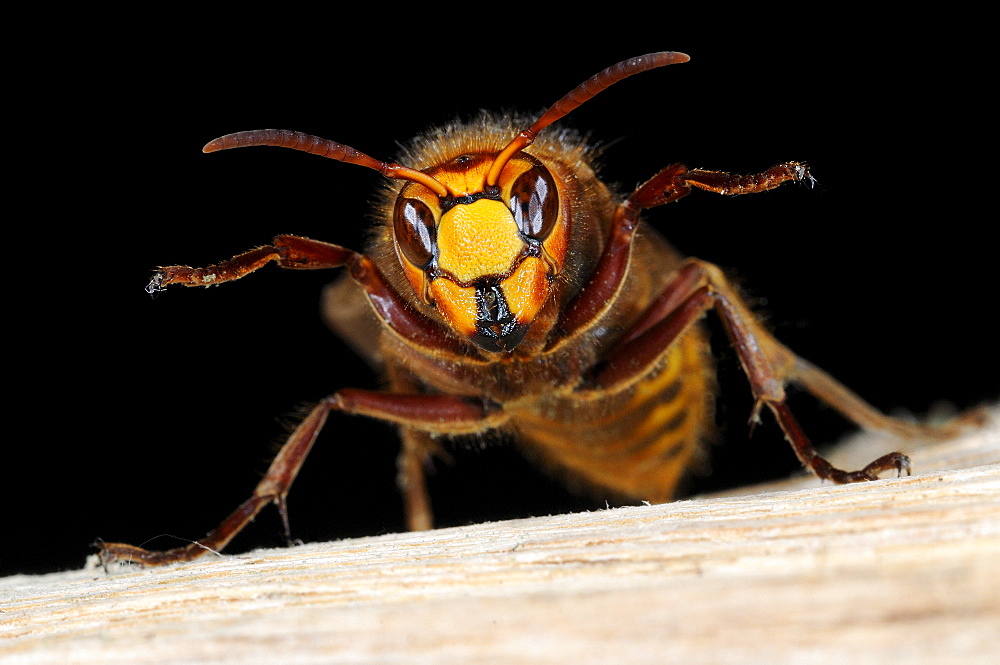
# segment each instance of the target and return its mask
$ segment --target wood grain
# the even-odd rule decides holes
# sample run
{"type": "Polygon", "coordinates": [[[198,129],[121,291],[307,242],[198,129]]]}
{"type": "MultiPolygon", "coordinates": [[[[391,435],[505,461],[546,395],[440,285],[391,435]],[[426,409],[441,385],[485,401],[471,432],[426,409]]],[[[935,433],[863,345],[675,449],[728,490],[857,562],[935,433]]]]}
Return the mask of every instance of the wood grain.
{"type": "MultiPolygon", "coordinates": [[[[190,662],[371,663],[692,663],[696,662],[785,663],[990,663],[1000,655],[1000,412],[993,412],[987,426],[956,439],[910,450],[915,476],[848,486],[823,486],[808,476],[776,486],[655,506],[645,506],[258,551],[161,569],[119,569],[108,575],[97,567],[57,574],[0,578],[0,663],[186,663],[190,662]]],[[[865,460],[894,441],[868,438],[835,452],[835,463],[861,447],[865,460]]]]}

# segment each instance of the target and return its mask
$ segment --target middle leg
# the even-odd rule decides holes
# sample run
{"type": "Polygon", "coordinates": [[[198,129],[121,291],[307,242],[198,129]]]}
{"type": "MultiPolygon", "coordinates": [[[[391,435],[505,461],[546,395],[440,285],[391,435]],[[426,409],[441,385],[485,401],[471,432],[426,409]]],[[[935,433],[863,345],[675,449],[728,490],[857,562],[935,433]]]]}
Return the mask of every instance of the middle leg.
{"type": "Polygon", "coordinates": [[[909,459],[901,453],[893,453],[879,458],[858,471],[846,471],[836,468],[819,455],[795,419],[786,403],[785,385],[796,383],[858,425],[902,437],[939,436],[952,431],[907,423],[884,415],[826,373],[794,354],[763,327],[717,266],[695,259],[688,259],[674,279],[591,377],[596,387],[605,389],[636,381],[654,367],[668,347],[703,315],[713,309],[719,315],[747,375],[755,401],[753,421],[765,405],[773,413],[801,463],[821,478],[841,483],[875,479],[878,473],[888,470],[909,473],[909,459]]]}
{"type": "Polygon", "coordinates": [[[479,431],[502,424],[506,416],[499,406],[486,400],[442,395],[402,394],[353,389],[344,389],[326,398],[313,408],[284,444],[250,497],[203,538],[186,546],[163,551],[152,551],[124,543],[101,543],[100,559],[105,566],[116,561],[131,562],[146,566],[155,566],[192,560],[207,553],[220,551],[269,503],[276,503],[288,540],[290,536],[286,497],[296,477],[331,411],[368,416],[416,429],[458,434],[479,431]]]}

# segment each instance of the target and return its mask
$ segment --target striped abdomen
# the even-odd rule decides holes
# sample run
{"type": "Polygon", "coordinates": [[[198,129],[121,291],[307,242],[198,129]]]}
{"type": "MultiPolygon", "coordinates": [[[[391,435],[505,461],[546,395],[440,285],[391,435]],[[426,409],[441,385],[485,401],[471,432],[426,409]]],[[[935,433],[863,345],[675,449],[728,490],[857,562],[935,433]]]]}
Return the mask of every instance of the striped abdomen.
{"type": "Polygon", "coordinates": [[[544,401],[538,408],[516,414],[513,420],[527,449],[586,485],[609,489],[616,494],[653,502],[669,501],[686,469],[699,462],[701,444],[711,429],[714,376],[703,331],[695,327],[671,346],[659,371],[652,373],[627,391],[586,400],[574,395],[544,401]]]}

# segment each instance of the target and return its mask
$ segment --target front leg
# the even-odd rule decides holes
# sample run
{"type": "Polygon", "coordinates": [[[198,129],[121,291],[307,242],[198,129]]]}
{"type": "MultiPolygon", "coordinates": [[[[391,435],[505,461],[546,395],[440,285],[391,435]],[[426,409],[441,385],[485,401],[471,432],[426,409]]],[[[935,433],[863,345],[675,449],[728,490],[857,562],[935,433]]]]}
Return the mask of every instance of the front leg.
{"type": "Polygon", "coordinates": [[[273,239],[272,245],[261,246],[214,265],[202,268],[183,266],[159,267],[146,289],[151,295],[173,284],[208,287],[239,279],[273,262],[282,268],[306,270],[346,267],[350,275],[367,293],[373,310],[387,329],[399,335],[411,345],[436,351],[446,351],[461,355],[469,355],[471,347],[467,343],[446,331],[443,327],[420,312],[389,283],[373,261],[363,254],[337,245],[299,236],[279,235],[273,239]]]}
{"type": "Polygon", "coordinates": [[[166,286],[173,284],[188,286],[214,286],[241,278],[273,262],[284,268],[297,269],[321,269],[336,268],[355,263],[364,257],[358,253],[340,246],[297,236],[280,235],[273,238],[273,244],[259,247],[240,254],[232,258],[204,268],[194,268],[187,266],[168,266],[159,268],[145,289],[151,294],[165,290],[166,286]]]}
{"type": "Polygon", "coordinates": [[[559,322],[559,334],[549,348],[554,348],[588,329],[607,311],[615,300],[628,274],[632,246],[642,210],[670,203],[686,196],[695,188],[725,195],[753,194],[769,190],[791,181],[815,182],[804,163],[786,161],[758,174],[743,175],[689,168],[679,163],[665,168],[641,186],[616,208],[608,240],[591,279],[566,309],[559,322]]]}
{"type": "Polygon", "coordinates": [[[286,496],[331,411],[368,416],[423,431],[457,434],[473,432],[501,425],[506,417],[498,405],[479,399],[471,399],[442,395],[414,395],[351,389],[345,389],[326,398],[314,407],[285,443],[250,497],[203,538],[186,546],[163,551],[152,551],[123,543],[99,543],[101,560],[104,566],[121,561],[147,566],[156,566],[193,560],[207,553],[220,551],[269,503],[276,503],[288,540],[290,536],[286,496]]]}

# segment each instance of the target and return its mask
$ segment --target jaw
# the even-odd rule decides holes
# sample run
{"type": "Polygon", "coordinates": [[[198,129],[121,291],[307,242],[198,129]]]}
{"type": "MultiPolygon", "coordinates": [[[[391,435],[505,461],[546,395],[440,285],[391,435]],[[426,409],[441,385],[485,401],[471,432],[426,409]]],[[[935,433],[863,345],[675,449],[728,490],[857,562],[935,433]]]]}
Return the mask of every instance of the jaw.
{"type": "Polygon", "coordinates": [[[444,277],[433,280],[430,290],[436,305],[451,327],[484,351],[495,353],[511,352],[521,344],[549,296],[549,281],[542,261],[528,257],[508,278],[486,278],[475,282],[469,286],[462,286],[444,277]]]}

